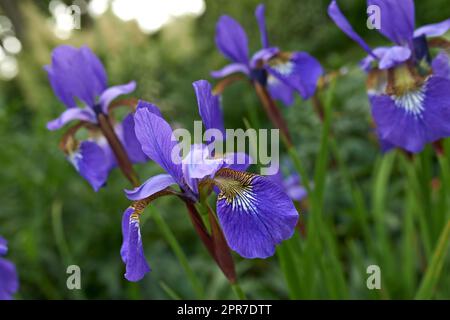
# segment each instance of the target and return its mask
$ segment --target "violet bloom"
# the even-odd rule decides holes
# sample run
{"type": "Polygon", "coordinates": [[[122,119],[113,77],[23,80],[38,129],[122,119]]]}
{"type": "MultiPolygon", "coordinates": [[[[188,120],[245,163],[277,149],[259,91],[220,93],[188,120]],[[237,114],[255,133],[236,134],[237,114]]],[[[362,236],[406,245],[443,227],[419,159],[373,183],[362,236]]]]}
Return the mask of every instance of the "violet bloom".
{"type": "Polygon", "coordinates": [[[450,19],[436,24],[427,25],[414,30],[415,21],[414,2],[410,0],[367,0],[368,5],[378,5],[381,13],[381,26],[380,33],[393,42],[394,46],[371,49],[366,43],[353,29],[340,10],[335,0],[329,5],[328,13],[338,27],[357,43],[369,54],[361,63],[362,68],[368,72],[368,94],[372,109],[372,115],[377,127],[377,133],[384,151],[394,147],[399,147],[413,153],[420,152],[426,144],[450,136],[450,71],[448,55],[443,51],[431,60],[428,44],[427,37],[435,37],[443,35],[450,27],[450,19]]]}
{"type": "MultiPolygon", "coordinates": [[[[245,158],[242,163],[235,163],[236,154],[226,155],[213,155],[206,145],[194,144],[185,158],[181,159],[180,150],[170,126],[160,115],[148,109],[137,109],[135,116],[135,127],[136,135],[146,155],[161,166],[167,172],[152,177],[133,190],[126,190],[127,197],[136,202],[125,211],[122,224],[124,241],[121,252],[122,258],[126,265],[126,278],[131,281],[139,281],[150,269],[144,257],[139,225],[139,216],[143,210],[139,201],[156,198],[159,193],[173,186],[178,186],[182,194],[193,202],[198,200],[201,187],[208,186],[218,192],[216,205],[218,218],[229,247],[245,258],[265,258],[274,254],[276,245],[292,236],[298,219],[298,214],[291,200],[281,187],[268,178],[243,171],[247,167],[245,158]]],[[[206,128],[218,129],[222,122],[218,97],[212,94],[210,83],[201,79],[193,84],[196,92],[200,114],[206,128]]]]}
{"type": "Polygon", "coordinates": [[[0,300],[10,300],[13,296],[18,290],[19,285],[17,273],[14,264],[7,260],[1,257],[7,254],[8,249],[6,240],[0,236],[0,300]]]}
{"type": "Polygon", "coordinates": [[[285,192],[292,200],[297,201],[301,201],[307,196],[307,192],[305,187],[301,185],[301,180],[298,174],[296,173],[291,174],[285,177],[280,169],[275,175],[269,176],[274,182],[278,184],[283,188],[285,192]]]}
{"type": "Polygon", "coordinates": [[[220,70],[212,72],[211,75],[216,78],[221,78],[237,72],[241,72],[248,76],[252,80],[257,81],[267,87],[273,98],[280,100],[287,105],[291,105],[294,100],[294,92],[298,92],[304,100],[312,96],[315,92],[318,80],[323,72],[321,65],[315,58],[305,52],[294,52],[290,53],[281,51],[276,47],[270,45],[265,24],[265,6],[261,3],[256,9],[255,13],[261,35],[262,49],[258,51],[249,59],[247,35],[241,25],[234,19],[226,15],[221,16],[216,27],[216,45],[225,57],[233,62],[220,70]]]}
{"type": "MultiPolygon", "coordinates": [[[[68,141],[69,145],[65,146],[68,158],[82,177],[86,179],[96,191],[105,184],[110,170],[117,166],[117,161],[107,141],[98,128],[98,114],[109,114],[108,106],[118,96],[132,92],[136,86],[134,81],[122,85],[107,87],[107,78],[105,70],[101,62],[88,47],[84,46],[78,49],[67,45],[62,45],[52,50],[52,64],[45,66],[49,80],[55,94],[66,107],[65,111],[56,119],[49,122],[46,127],[50,130],[56,130],[71,122],[78,120],[87,123],[90,135],[88,139],[80,142],[73,140],[68,141]]],[[[114,131],[124,146],[130,159],[134,163],[147,161],[147,157],[143,154],[134,132],[134,120],[130,113],[122,122],[114,124],[114,131]]]]}

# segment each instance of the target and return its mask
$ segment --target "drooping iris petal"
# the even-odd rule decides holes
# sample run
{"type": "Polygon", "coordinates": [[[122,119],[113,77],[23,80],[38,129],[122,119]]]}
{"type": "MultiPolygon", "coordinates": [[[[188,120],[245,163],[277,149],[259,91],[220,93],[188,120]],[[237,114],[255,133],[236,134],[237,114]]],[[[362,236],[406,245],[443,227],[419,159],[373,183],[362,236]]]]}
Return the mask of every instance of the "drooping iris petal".
{"type": "Polygon", "coordinates": [[[176,184],[176,182],[171,175],[167,174],[160,174],[155,176],[154,176],[147,180],[140,186],[132,190],[125,190],[128,199],[133,200],[140,200],[148,197],[160,191],[161,191],[170,186],[176,184]]]}
{"type": "Polygon", "coordinates": [[[66,110],[57,118],[47,123],[47,130],[56,130],[62,127],[69,122],[75,120],[79,120],[86,121],[92,123],[96,123],[97,121],[95,113],[92,109],[86,107],[82,109],[80,108],[70,108],[66,110]]]}
{"type": "Polygon", "coordinates": [[[205,80],[199,80],[192,83],[196,94],[199,113],[202,119],[204,125],[206,129],[216,129],[221,131],[223,136],[222,140],[226,139],[225,138],[225,131],[222,111],[220,105],[219,96],[213,95],[211,86],[209,82],[205,80]]]}
{"type": "Polygon", "coordinates": [[[106,157],[104,152],[100,146],[94,142],[90,141],[84,141],[80,143],[79,149],[69,155],[69,160],[80,174],[84,178],[89,182],[95,191],[98,191],[105,183],[107,179],[109,170],[108,165],[108,160],[106,157]]]}
{"type": "Polygon", "coordinates": [[[219,220],[230,248],[246,258],[266,258],[274,254],[276,245],[292,236],[298,219],[298,214],[291,200],[280,186],[265,177],[227,169],[223,169],[216,174],[215,179],[220,190],[217,202],[217,211],[219,220]]]}
{"type": "Polygon", "coordinates": [[[257,19],[259,29],[260,33],[262,46],[265,48],[269,47],[269,43],[266,26],[265,19],[265,8],[264,4],[259,4],[261,5],[258,5],[255,11],[255,15],[257,19]]]}
{"type": "Polygon", "coordinates": [[[380,138],[389,143],[413,153],[419,152],[424,148],[425,144],[450,136],[450,92],[448,89],[450,86],[450,80],[433,76],[428,79],[424,85],[415,91],[409,92],[399,97],[393,97],[386,95],[373,95],[369,97],[372,107],[372,114],[376,123],[380,138]]]}
{"type": "Polygon", "coordinates": [[[122,95],[128,94],[134,91],[136,87],[136,85],[135,81],[131,81],[131,82],[122,85],[118,85],[110,87],[106,90],[100,95],[99,102],[104,113],[108,113],[108,107],[111,102],[119,96],[122,95]]]}
{"type": "Polygon", "coordinates": [[[145,108],[138,108],[135,113],[134,119],[135,121],[135,130],[136,136],[142,147],[143,152],[151,159],[157,163],[168,173],[172,175],[179,185],[183,185],[183,178],[181,166],[181,162],[180,149],[174,136],[170,125],[161,117],[151,112],[145,108]]]}
{"type": "Polygon", "coordinates": [[[402,45],[407,44],[412,40],[415,26],[415,17],[414,0],[367,0],[368,5],[375,5],[379,7],[381,16],[380,22],[381,26],[380,33],[397,44],[402,45]]]}
{"type": "Polygon", "coordinates": [[[76,102],[75,97],[92,107],[94,105],[96,96],[100,95],[105,90],[107,80],[105,71],[101,63],[88,47],[82,47],[78,49],[67,45],[61,45],[54,49],[52,53],[52,64],[46,67],[51,85],[57,97],[69,108],[76,107],[76,102]]]}
{"type": "Polygon", "coordinates": [[[444,51],[442,51],[437,54],[435,58],[433,59],[432,64],[433,75],[443,77],[449,79],[450,79],[450,58],[448,54],[444,51]]]}
{"type": "Polygon", "coordinates": [[[271,95],[274,99],[282,101],[284,105],[289,106],[293,104],[294,100],[294,89],[287,85],[277,78],[269,74],[267,83],[268,85],[268,89],[271,95]]]}
{"type": "Polygon", "coordinates": [[[371,48],[367,44],[354,30],[348,21],[342,13],[337,4],[336,0],[333,0],[330,4],[328,8],[328,14],[338,27],[349,37],[356,42],[370,55],[374,56],[376,58],[372,52],[371,48]]]}
{"type": "Polygon", "coordinates": [[[145,258],[143,248],[138,216],[134,214],[135,210],[129,206],[124,212],[122,220],[122,227],[123,241],[121,249],[121,256],[123,261],[126,265],[126,269],[125,278],[130,281],[135,282],[140,280],[151,270],[145,258]]]}
{"type": "Polygon", "coordinates": [[[239,63],[231,63],[219,70],[211,72],[211,76],[215,78],[222,78],[230,75],[236,73],[243,73],[247,75],[251,74],[250,73],[249,67],[245,64],[239,63]]]}
{"type": "Polygon", "coordinates": [[[0,300],[9,300],[13,298],[13,294],[18,291],[19,285],[18,276],[14,264],[9,261],[5,259],[0,257],[0,300]]]}
{"type": "Polygon", "coordinates": [[[279,79],[280,81],[298,91],[302,98],[307,99],[315,93],[318,81],[323,72],[323,70],[319,62],[313,57],[307,53],[303,52],[296,52],[291,55],[289,60],[279,60],[275,57],[273,61],[271,60],[266,68],[271,75],[279,79]]]}
{"type": "Polygon", "coordinates": [[[410,58],[411,56],[411,51],[409,48],[400,46],[395,46],[387,49],[382,55],[378,56],[380,60],[379,63],[379,69],[388,69],[396,66],[404,62],[410,58]]]}
{"type": "Polygon", "coordinates": [[[419,28],[414,32],[414,37],[419,37],[423,35],[427,36],[428,37],[437,37],[441,36],[447,32],[450,28],[450,18],[448,19],[438,23],[426,25],[419,28]]]}
{"type": "Polygon", "coordinates": [[[247,36],[243,28],[237,21],[232,18],[225,15],[220,17],[218,22],[216,26],[216,34],[215,38],[216,44],[219,49],[223,55],[232,61],[241,63],[247,65],[248,63],[248,41],[247,36]]]}

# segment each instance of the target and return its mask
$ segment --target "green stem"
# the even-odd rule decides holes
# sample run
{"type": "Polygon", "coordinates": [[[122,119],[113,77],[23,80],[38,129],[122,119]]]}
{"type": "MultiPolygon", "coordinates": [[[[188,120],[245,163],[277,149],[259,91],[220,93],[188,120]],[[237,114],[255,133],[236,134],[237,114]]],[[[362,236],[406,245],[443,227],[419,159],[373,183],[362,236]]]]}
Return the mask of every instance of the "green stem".
{"type": "Polygon", "coordinates": [[[187,276],[198,299],[204,299],[204,293],[200,282],[188,263],[188,260],[176,238],[162,217],[159,213],[154,207],[150,205],[149,207],[150,213],[158,227],[176,256],[180,264],[184,270],[187,276]]]}
{"type": "Polygon", "coordinates": [[[443,230],[439,238],[438,244],[435,249],[430,263],[419,288],[416,295],[415,299],[429,299],[432,297],[434,289],[439,279],[445,260],[448,250],[450,235],[450,220],[449,220],[443,230]]]}
{"type": "Polygon", "coordinates": [[[233,283],[235,284],[231,284],[232,289],[236,296],[239,300],[247,300],[247,298],[244,292],[238,283],[238,282],[233,283]]]}

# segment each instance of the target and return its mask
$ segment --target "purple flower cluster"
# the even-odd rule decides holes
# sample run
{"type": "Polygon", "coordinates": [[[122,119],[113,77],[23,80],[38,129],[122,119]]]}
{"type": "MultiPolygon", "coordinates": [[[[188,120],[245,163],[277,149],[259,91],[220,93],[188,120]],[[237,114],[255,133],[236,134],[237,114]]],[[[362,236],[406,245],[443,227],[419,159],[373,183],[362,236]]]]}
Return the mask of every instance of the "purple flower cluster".
{"type": "MultiPolygon", "coordinates": [[[[131,281],[139,281],[150,269],[145,257],[140,229],[140,217],[146,207],[159,196],[174,195],[187,203],[188,209],[204,203],[205,196],[215,195],[216,209],[213,215],[219,222],[221,235],[227,240],[223,250],[232,249],[244,258],[267,258],[274,254],[276,246],[293,235],[299,216],[293,201],[301,201],[307,194],[295,172],[284,179],[281,171],[271,178],[247,172],[250,162],[249,156],[236,153],[222,154],[209,145],[191,144],[188,154],[183,157],[172,128],[155,105],[139,100],[128,115],[121,121],[116,121],[112,115],[111,104],[118,96],[134,92],[135,82],[108,88],[105,68],[88,47],[59,46],[53,52],[51,65],[45,67],[54,92],[67,109],[56,119],[47,124],[49,130],[59,129],[70,122],[77,121],[64,135],[62,146],[68,158],[82,177],[86,179],[96,191],[106,183],[110,170],[119,166],[135,187],[124,192],[133,203],[123,212],[121,257],[126,266],[125,278],[131,281]],[[132,164],[150,160],[156,163],[166,172],[154,176],[139,185],[133,174],[132,164]],[[79,142],[76,133],[79,128],[87,129],[88,138],[79,142]]],[[[368,93],[379,138],[384,150],[398,147],[414,153],[422,150],[426,144],[450,136],[450,58],[444,49],[432,58],[427,38],[442,36],[450,27],[450,19],[414,30],[414,2],[410,0],[368,0],[368,5],[377,5],[382,13],[380,33],[393,42],[393,46],[372,48],[354,31],[334,0],[329,4],[328,13],[338,27],[361,46],[369,54],[361,63],[362,69],[368,73],[368,93]]],[[[255,13],[261,36],[262,48],[250,58],[246,33],[237,21],[228,16],[222,16],[216,25],[216,47],[232,62],[221,70],[212,73],[212,77],[223,78],[235,73],[242,73],[252,81],[263,96],[270,110],[272,97],[292,105],[296,91],[306,100],[314,94],[323,71],[320,62],[305,52],[288,53],[270,45],[265,24],[265,6],[259,4],[255,13]]],[[[220,100],[206,80],[193,82],[200,116],[206,129],[216,129],[226,137],[220,100]]],[[[0,298],[9,298],[17,289],[17,276],[11,263],[0,257],[0,298]]],[[[6,253],[6,241],[0,237],[0,256],[6,253]]],[[[209,248],[217,262],[219,256],[209,248]]],[[[272,113],[273,119],[277,120],[278,114],[272,113]]],[[[215,231],[212,224],[211,238],[215,231]]]]}
{"type": "Polygon", "coordinates": [[[428,46],[427,38],[442,36],[450,27],[450,19],[436,24],[427,25],[414,30],[415,22],[415,10],[413,0],[367,0],[368,5],[376,5],[380,8],[381,18],[381,26],[380,33],[395,44],[389,47],[380,47],[373,49],[356,33],[338,7],[336,0],[333,0],[329,6],[328,13],[338,27],[366,51],[368,55],[361,63],[361,67],[368,72],[368,94],[372,109],[372,114],[377,127],[377,133],[384,151],[397,146],[413,153],[420,152],[426,144],[450,136],[450,72],[449,57],[444,49],[432,59],[428,46]]]}
{"type": "MultiPolygon", "coordinates": [[[[64,146],[68,159],[83,178],[89,182],[95,191],[104,186],[111,170],[117,166],[117,160],[108,142],[98,127],[100,113],[108,116],[110,103],[117,97],[134,91],[136,85],[134,81],[127,84],[107,87],[107,76],[103,65],[88,47],[74,48],[70,46],[62,45],[53,50],[51,65],[45,66],[49,80],[55,94],[66,107],[65,111],[56,119],[49,122],[46,127],[50,130],[56,130],[71,122],[78,120],[84,123],[89,130],[89,138],[80,142],[75,140],[70,137],[64,146]]],[[[133,117],[131,113],[119,123],[114,124],[114,130],[125,148],[132,163],[146,162],[147,159],[135,137],[133,117]]]]}
{"type": "Polygon", "coordinates": [[[315,93],[318,80],[323,72],[321,65],[315,58],[305,52],[294,52],[290,53],[281,51],[278,47],[271,46],[269,42],[265,21],[265,6],[261,3],[256,9],[255,13],[261,35],[262,49],[258,51],[250,58],[249,53],[247,36],[241,25],[235,20],[227,15],[221,16],[217,24],[215,41],[218,48],[225,57],[233,62],[220,70],[212,72],[211,75],[216,78],[220,78],[225,77],[237,72],[243,73],[251,79],[257,81],[268,88],[273,98],[280,100],[287,105],[291,105],[294,100],[294,92],[299,93],[303,99],[307,99],[315,93]]]}

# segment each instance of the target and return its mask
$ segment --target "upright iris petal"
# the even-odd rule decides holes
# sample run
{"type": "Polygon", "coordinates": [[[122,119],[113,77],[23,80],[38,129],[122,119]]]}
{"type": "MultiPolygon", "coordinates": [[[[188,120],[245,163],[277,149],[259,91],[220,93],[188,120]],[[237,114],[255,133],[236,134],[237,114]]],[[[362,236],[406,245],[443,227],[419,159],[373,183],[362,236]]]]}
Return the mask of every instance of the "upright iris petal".
{"type": "Polygon", "coordinates": [[[215,175],[214,180],[220,191],[217,201],[217,211],[219,220],[230,248],[246,258],[266,258],[274,254],[276,245],[292,236],[298,219],[298,214],[292,201],[280,187],[265,177],[244,172],[240,172],[229,169],[222,169],[215,175]]]}
{"type": "Polygon", "coordinates": [[[202,119],[204,125],[206,129],[215,129],[220,130],[225,138],[225,131],[223,121],[223,116],[222,111],[220,107],[219,96],[213,95],[211,86],[209,82],[205,80],[199,80],[193,83],[193,84],[197,99],[199,113],[202,119]]]}
{"type": "Polygon", "coordinates": [[[55,93],[67,107],[76,107],[75,97],[79,99],[88,105],[93,106],[95,102],[95,97],[100,95],[105,89],[107,80],[106,73],[101,63],[88,47],[82,47],[79,49],[66,45],[62,45],[53,50],[52,57],[52,65],[45,67],[48,73],[49,79],[55,93]]]}
{"type": "Polygon", "coordinates": [[[216,29],[216,45],[227,58],[234,62],[238,62],[244,64],[248,64],[248,41],[247,36],[243,28],[237,21],[232,18],[228,16],[221,16],[217,24],[216,29]]]}
{"type": "Polygon", "coordinates": [[[177,183],[181,185],[183,184],[180,150],[171,128],[169,124],[161,117],[144,108],[138,108],[134,116],[135,122],[135,131],[137,138],[142,146],[143,152],[151,159],[157,163],[167,172],[173,176],[177,183]]]}
{"type": "Polygon", "coordinates": [[[1,257],[6,254],[8,249],[7,242],[4,238],[0,236],[0,300],[8,300],[12,299],[13,295],[18,291],[19,285],[17,273],[14,264],[7,260],[1,257]]]}
{"type": "Polygon", "coordinates": [[[265,7],[263,4],[259,4],[261,5],[258,5],[255,11],[255,15],[257,19],[258,25],[260,32],[261,37],[261,41],[263,48],[265,48],[269,47],[269,42],[268,38],[266,25],[265,20],[265,7]]]}
{"type": "Polygon", "coordinates": [[[122,261],[126,264],[126,270],[125,277],[127,280],[135,282],[141,280],[145,275],[147,273],[151,271],[144,255],[139,223],[139,216],[136,214],[135,209],[130,207],[126,209],[123,215],[122,224],[123,242],[121,250],[122,261]]]}
{"type": "Polygon", "coordinates": [[[380,8],[381,18],[380,20],[381,26],[380,32],[390,40],[399,45],[407,44],[412,40],[414,31],[415,17],[414,0],[367,0],[368,5],[375,5],[380,8]]]}

